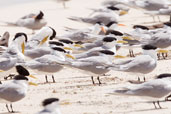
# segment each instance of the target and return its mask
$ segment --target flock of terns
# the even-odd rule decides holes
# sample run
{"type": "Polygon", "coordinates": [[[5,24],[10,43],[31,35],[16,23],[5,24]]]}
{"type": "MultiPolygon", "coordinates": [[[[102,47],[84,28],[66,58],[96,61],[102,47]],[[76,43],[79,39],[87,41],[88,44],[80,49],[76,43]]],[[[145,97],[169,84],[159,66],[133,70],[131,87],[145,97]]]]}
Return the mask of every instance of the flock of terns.
{"type": "MultiPolygon", "coordinates": [[[[29,14],[19,19],[15,22],[3,22],[8,26],[18,26],[25,27],[32,30],[40,30],[32,35],[32,37],[28,38],[26,33],[19,32],[15,35],[10,44],[8,44],[10,35],[6,31],[0,40],[0,49],[1,53],[0,58],[0,76],[7,79],[6,75],[17,71],[17,74],[7,83],[2,83],[0,86],[0,101],[7,103],[10,103],[10,107],[6,104],[8,112],[13,113],[14,111],[11,103],[21,100],[25,97],[27,93],[28,85],[38,85],[29,81],[27,77],[37,78],[29,73],[29,69],[39,74],[45,74],[46,83],[48,83],[48,75],[52,75],[53,82],[56,83],[55,78],[52,74],[60,71],[65,67],[70,67],[82,71],[91,76],[92,84],[101,86],[102,84],[100,76],[107,73],[112,70],[131,73],[139,76],[143,76],[143,81],[140,81],[140,77],[138,77],[138,83],[125,87],[113,90],[106,94],[146,97],[153,99],[155,108],[162,108],[159,103],[160,98],[164,98],[168,102],[171,91],[171,74],[167,73],[158,75],[156,78],[148,81],[145,78],[145,74],[152,72],[156,68],[158,59],[161,59],[161,54],[164,60],[168,55],[168,50],[162,49],[171,46],[171,21],[166,22],[151,26],[135,25],[134,24],[132,32],[126,33],[117,30],[117,26],[127,26],[119,23],[119,17],[123,15],[128,15],[130,7],[145,9],[145,12],[153,16],[159,14],[170,15],[170,6],[171,2],[168,0],[150,0],[152,1],[144,0],[108,0],[103,3],[103,7],[98,9],[90,9],[93,10],[89,17],[68,17],[68,19],[75,21],[89,23],[93,26],[83,29],[65,28],[68,33],[58,37],[56,31],[52,27],[46,26],[47,22],[44,17],[44,13],[41,11],[36,14],[29,14]],[[120,48],[128,48],[131,57],[127,60],[126,57],[117,54],[120,48]],[[134,56],[133,48],[142,48],[142,54],[134,56]],[[95,82],[94,78],[97,78],[98,83],[95,82]]],[[[48,98],[42,102],[44,109],[37,114],[61,114],[61,113],[58,107],[59,98],[48,98]]]]}

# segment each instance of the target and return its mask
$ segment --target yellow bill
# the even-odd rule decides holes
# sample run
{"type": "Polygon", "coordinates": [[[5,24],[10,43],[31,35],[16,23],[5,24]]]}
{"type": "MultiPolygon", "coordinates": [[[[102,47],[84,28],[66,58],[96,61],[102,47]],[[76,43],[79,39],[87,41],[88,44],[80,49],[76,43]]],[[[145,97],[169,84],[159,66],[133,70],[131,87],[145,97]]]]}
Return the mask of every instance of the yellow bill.
{"type": "Polygon", "coordinates": [[[29,77],[36,79],[38,78],[32,75],[29,75],[29,77]]]}
{"type": "Polygon", "coordinates": [[[66,57],[73,59],[75,59],[75,57],[71,56],[73,55],[67,54],[66,53],[66,57]]]}
{"type": "Polygon", "coordinates": [[[75,47],[83,48],[83,46],[79,44],[74,44],[74,48],[75,47]]]}
{"type": "Polygon", "coordinates": [[[161,49],[156,52],[161,53],[168,53],[170,51],[166,50],[163,50],[161,49]]]}
{"type": "Polygon", "coordinates": [[[129,12],[123,10],[121,11],[120,11],[119,15],[124,15],[128,13],[129,12]]]}
{"type": "Polygon", "coordinates": [[[118,55],[113,56],[116,58],[126,58],[126,56],[118,55]]]}
{"type": "Polygon", "coordinates": [[[23,42],[21,46],[22,50],[23,55],[24,54],[25,48],[25,43],[23,42]]]}
{"type": "Polygon", "coordinates": [[[68,47],[64,47],[65,50],[72,50],[72,48],[68,47]]]}
{"type": "Polygon", "coordinates": [[[29,85],[38,86],[38,84],[31,82],[29,82],[29,85]]]}
{"type": "Polygon", "coordinates": [[[0,70],[0,72],[5,72],[2,70],[0,70]]]}
{"type": "Polygon", "coordinates": [[[129,43],[126,41],[120,40],[118,41],[116,42],[118,43],[129,43]]]}
{"type": "Polygon", "coordinates": [[[128,36],[123,36],[122,38],[126,40],[134,40],[132,37],[128,36]]]}
{"type": "Polygon", "coordinates": [[[44,37],[42,41],[41,40],[40,45],[44,44],[47,40],[49,36],[45,36],[47,37],[44,37]]]}
{"type": "Polygon", "coordinates": [[[72,103],[65,101],[67,102],[61,102],[60,105],[70,105],[72,103]]]}

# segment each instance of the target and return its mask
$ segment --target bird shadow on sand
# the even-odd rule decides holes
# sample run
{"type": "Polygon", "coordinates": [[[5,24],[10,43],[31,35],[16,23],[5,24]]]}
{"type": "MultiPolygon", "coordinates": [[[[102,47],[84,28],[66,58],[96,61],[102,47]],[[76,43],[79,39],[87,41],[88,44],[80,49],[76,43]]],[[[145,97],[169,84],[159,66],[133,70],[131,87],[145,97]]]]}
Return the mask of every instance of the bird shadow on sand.
{"type": "MultiPolygon", "coordinates": [[[[158,109],[154,108],[141,109],[133,110],[128,111],[130,110],[122,112],[116,112],[119,113],[129,113],[133,112],[131,113],[135,112],[133,113],[137,112],[141,112],[152,111],[160,110],[169,109],[165,107],[161,107],[163,108],[156,108],[158,109]]],[[[134,105],[142,103],[151,103],[154,101],[140,101],[136,102],[131,102],[131,104],[135,104],[134,105]]],[[[168,102],[170,101],[166,101],[162,100],[162,101],[159,102],[168,102]]]]}
{"type": "Polygon", "coordinates": [[[47,82],[49,83],[45,82],[36,83],[39,85],[46,85],[55,84],[57,82],[47,82]]]}
{"type": "MultiPolygon", "coordinates": [[[[19,114],[20,112],[19,111],[15,111],[15,112],[12,113],[14,114],[19,114]]],[[[12,114],[8,112],[2,112],[4,113],[0,113],[1,114],[12,114]]]]}
{"type": "Polygon", "coordinates": [[[148,108],[150,109],[140,109],[128,111],[120,112],[115,112],[118,113],[134,113],[132,112],[136,113],[134,112],[140,112],[153,111],[160,110],[169,109],[167,108],[158,109],[152,108],[148,108]]]}

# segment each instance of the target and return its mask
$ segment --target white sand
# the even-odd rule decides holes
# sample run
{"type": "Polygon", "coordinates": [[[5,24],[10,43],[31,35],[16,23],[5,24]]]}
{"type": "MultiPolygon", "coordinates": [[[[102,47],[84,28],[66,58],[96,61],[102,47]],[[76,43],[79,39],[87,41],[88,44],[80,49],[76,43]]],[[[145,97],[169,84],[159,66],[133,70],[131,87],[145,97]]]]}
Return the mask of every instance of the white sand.
{"type": "MultiPolygon", "coordinates": [[[[44,76],[40,75],[36,76],[40,79],[36,82],[40,83],[40,85],[36,87],[30,86],[27,96],[22,100],[13,104],[14,110],[20,111],[20,114],[33,114],[42,109],[41,105],[41,101],[46,98],[52,97],[56,97],[60,98],[62,104],[60,108],[61,108],[62,114],[149,114],[153,113],[158,114],[171,114],[171,102],[161,103],[163,109],[155,110],[152,103],[146,103],[146,100],[136,97],[114,96],[104,94],[112,88],[117,88],[129,83],[125,82],[130,79],[133,80],[137,79],[137,77],[130,74],[114,71],[107,73],[112,75],[108,76],[101,77],[101,81],[103,82],[102,86],[93,86],[90,79],[90,76],[74,69],[67,68],[55,74],[56,83],[47,84],[43,84],[45,81],[44,76]]],[[[97,8],[103,0],[73,0],[66,3],[67,9],[63,9],[62,4],[57,4],[56,2],[48,0],[50,1],[35,2],[33,3],[22,4],[1,8],[0,9],[1,21],[15,21],[20,17],[24,15],[33,11],[38,11],[41,9],[44,13],[49,25],[56,29],[58,34],[65,34],[64,28],[65,26],[70,27],[79,28],[81,29],[90,25],[74,22],[67,19],[67,17],[72,16],[88,16],[91,11],[87,8],[97,8]]],[[[142,11],[135,9],[131,9],[129,14],[121,17],[120,21],[128,26],[119,28],[120,29],[125,32],[128,32],[133,24],[139,24],[145,22],[151,22],[152,18],[148,16],[143,14],[142,11]]],[[[162,60],[158,61],[158,65],[156,69],[151,73],[145,76],[148,79],[150,79],[156,75],[163,73],[171,73],[170,66],[169,62],[171,57],[169,55],[169,60],[162,60]]],[[[12,38],[15,33],[23,31],[29,34],[33,31],[24,28],[16,27],[4,27],[0,26],[0,35],[6,31],[10,32],[12,38]]],[[[0,114],[6,114],[7,111],[3,102],[0,106],[0,114]]],[[[129,52],[123,49],[118,52],[122,54],[129,52]]],[[[162,16],[162,21],[168,21],[167,17],[162,16]]],[[[140,49],[135,50],[136,53],[140,52],[140,49]]]]}

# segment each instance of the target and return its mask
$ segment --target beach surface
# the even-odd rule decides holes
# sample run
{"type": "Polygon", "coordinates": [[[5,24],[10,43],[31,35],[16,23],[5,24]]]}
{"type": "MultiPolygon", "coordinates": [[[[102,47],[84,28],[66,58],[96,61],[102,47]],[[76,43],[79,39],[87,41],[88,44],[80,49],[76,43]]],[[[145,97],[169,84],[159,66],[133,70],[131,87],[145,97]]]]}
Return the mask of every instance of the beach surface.
{"type": "MultiPolygon", "coordinates": [[[[17,114],[34,114],[42,109],[41,102],[46,98],[52,97],[56,97],[60,99],[60,107],[62,114],[153,114],[171,114],[171,102],[161,102],[162,109],[155,109],[152,103],[149,103],[148,100],[139,97],[123,96],[117,96],[105,94],[115,88],[123,87],[129,84],[128,80],[137,80],[137,75],[116,71],[110,71],[107,76],[101,76],[100,81],[101,79],[102,85],[100,86],[96,85],[92,85],[91,78],[88,74],[79,70],[71,68],[66,67],[61,71],[54,74],[56,83],[51,83],[45,84],[45,73],[39,74],[35,74],[33,70],[30,74],[34,74],[38,79],[34,81],[40,85],[36,86],[30,86],[27,96],[22,100],[13,104],[13,109],[20,112],[17,114]]],[[[52,0],[40,0],[33,2],[24,2],[19,4],[17,3],[7,6],[1,7],[0,12],[1,16],[0,21],[8,21],[12,22],[16,20],[26,14],[33,12],[37,12],[41,10],[44,12],[46,20],[48,21],[48,26],[53,27],[56,31],[58,35],[66,34],[65,27],[70,27],[78,29],[82,29],[89,26],[88,24],[75,22],[68,19],[67,18],[71,16],[88,17],[91,12],[90,8],[99,8],[104,0],[72,0],[66,3],[66,8],[64,9],[62,4],[52,0]]],[[[126,26],[117,28],[120,30],[129,33],[132,29],[133,24],[151,24],[152,20],[152,17],[145,15],[141,9],[133,9],[132,7],[128,14],[120,17],[119,23],[125,24],[126,26]]],[[[159,60],[157,64],[157,68],[152,72],[146,75],[145,76],[147,80],[151,80],[157,75],[164,73],[171,73],[171,68],[169,62],[171,62],[171,54],[169,50],[169,57],[165,60],[159,60]]],[[[31,36],[32,31],[25,28],[19,27],[0,26],[0,34],[2,35],[5,31],[9,31],[11,40],[17,32],[24,32],[28,34],[28,37],[32,37],[31,36]]],[[[0,114],[7,114],[7,110],[4,103],[0,103],[0,114]]],[[[126,56],[128,55],[128,49],[122,49],[117,53],[126,56]]],[[[160,16],[161,20],[164,22],[169,20],[169,16],[160,16]]],[[[135,53],[140,53],[142,49],[135,49],[135,53]]],[[[49,81],[52,81],[50,74],[48,77],[49,81]]],[[[98,82],[95,77],[96,84],[98,82]]],[[[142,79],[144,77],[139,77],[142,79]]]]}

